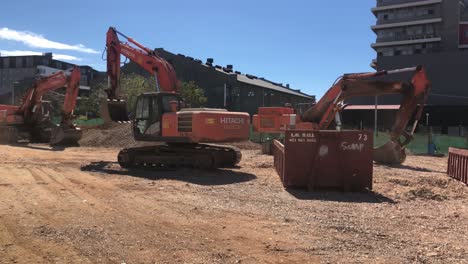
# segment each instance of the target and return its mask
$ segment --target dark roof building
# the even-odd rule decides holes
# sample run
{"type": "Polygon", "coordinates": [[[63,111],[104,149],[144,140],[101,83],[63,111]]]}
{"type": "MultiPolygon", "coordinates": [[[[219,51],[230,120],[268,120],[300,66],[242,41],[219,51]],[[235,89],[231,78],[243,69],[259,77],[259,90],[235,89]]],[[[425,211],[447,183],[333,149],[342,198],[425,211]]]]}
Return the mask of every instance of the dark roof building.
{"type": "MultiPolygon", "coordinates": [[[[15,56],[0,56],[0,103],[7,104],[13,103],[14,97],[18,97],[22,91],[32,86],[36,78],[50,75],[57,71],[70,69],[76,65],[70,63],[53,59],[52,53],[45,53],[41,55],[15,56]]],[[[89,89],[91,81],[102,74],[89,66],[80,66],[81,74],[80,87],[85,90],[89,89]]],[[[84,91],[79,91],[81,95],[84,91]]]]}
{"type": "MultiPolygon", "coordinates": [[[[288,84],[284,85],[280,83],[276,83],[250,74],[243,74],[239,71],[235,71],[232,65],[223,66],[215,65],[213,59],[209,59],[205,62],[191,57],[180,54],[177,55],[161,49],[157,49],[157,54],[170,62],[173,66],[176,72],[178,79],[182,81],[194,81],[197,85],[203,89],[208,100],[206,106],[214,108],[223,108],[233,111],[240,111],[247,112],[251,114],[257,113],[258,107],[265,106],[283,106],[287,103],[291,103],[294,106],[315,102],[315,97],[304,93],[299,90],[291,89],[288,84]]],[[[135,64],[130,63],[123,67],[123,72],[134,72],[144,75],[148,75],[135,64]]]]}

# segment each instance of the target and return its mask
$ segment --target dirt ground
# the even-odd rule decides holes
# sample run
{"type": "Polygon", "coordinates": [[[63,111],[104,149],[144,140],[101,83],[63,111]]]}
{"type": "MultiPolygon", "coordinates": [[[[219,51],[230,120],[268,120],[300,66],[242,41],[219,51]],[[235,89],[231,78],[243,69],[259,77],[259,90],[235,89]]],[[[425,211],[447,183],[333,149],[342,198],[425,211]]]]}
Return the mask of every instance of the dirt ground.
{"type": "Polygon", "coordinates": [[[231,170],[202,171],[196,170],[160,171],[122,170],[115,162],[118,149],[85,147],[54,150],[42,145],[0,146],[0,263],[280,263],[468,263],[468,187],[447,177],[445,173],[447,159],[411,156],[404,165],[396,168],[374,165],[374,191],[369,193],[307,192],[298,190],[288,191],[284,190],[272,166],[272,158],[248,147],[242,151],[244,156],[239,168],[231,170]]]}

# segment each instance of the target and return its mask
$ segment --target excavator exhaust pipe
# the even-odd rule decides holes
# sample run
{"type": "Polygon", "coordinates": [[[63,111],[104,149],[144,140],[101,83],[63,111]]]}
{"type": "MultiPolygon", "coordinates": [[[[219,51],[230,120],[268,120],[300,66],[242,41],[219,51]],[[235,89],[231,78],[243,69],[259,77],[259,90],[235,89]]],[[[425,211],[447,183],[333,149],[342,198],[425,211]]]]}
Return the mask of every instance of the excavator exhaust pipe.
{"type": "Polygon", "coordinates": [[[106,99],[101,102],[100,111],[101,118],[103,119],[106,124],[113,122],[122,123],[126,123],[130,122],[130,120],[128,116],[127,105],[125,101],[124,100],[110,99],[106,99]]]}
{"type": "Polygon", "coordinates": [[[374,161],[381,164],[390,165],[398,165],[402,164],[405,160],[406,159],[406,155],[405,148],[401,146],[401,145],[394,141],[390,140],[390,141],[383,145],[374,149],[374,161]]]}
{"type": "Polygon", "coordinates": [[[78,145],[78,141],[80,140],[82,136],[82,132],[79,128],[73,127],[74,128],[61,126],[60,125],[53,128],[52,129],[51,134],[50,145],[53,146],[74,146],[78,145]]]}

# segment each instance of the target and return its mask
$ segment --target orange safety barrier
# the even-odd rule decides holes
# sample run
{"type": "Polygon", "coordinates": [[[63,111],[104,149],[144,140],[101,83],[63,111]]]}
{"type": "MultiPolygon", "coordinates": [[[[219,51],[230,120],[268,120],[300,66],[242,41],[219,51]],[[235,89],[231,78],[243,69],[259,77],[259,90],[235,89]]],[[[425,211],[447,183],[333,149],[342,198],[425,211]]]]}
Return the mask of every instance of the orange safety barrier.
{"type": "Polygon", "coordinates": [[[468,150],[466,149],[461,149],[449,147],[449,153],[447,173],[449,176],[464,183],[468,185],[468,150]]]}

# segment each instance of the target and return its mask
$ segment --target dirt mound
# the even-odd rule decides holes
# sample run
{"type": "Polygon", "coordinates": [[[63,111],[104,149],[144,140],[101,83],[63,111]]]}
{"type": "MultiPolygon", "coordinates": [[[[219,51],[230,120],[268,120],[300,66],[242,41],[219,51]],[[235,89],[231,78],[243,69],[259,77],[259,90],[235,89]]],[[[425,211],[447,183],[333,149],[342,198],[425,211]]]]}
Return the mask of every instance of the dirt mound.
{"type": "Polygon", "coordinates": [[[114,123],[115,124],[106,125],[90,128],[83,128],[83,136],[79,142],[81,146],[98,147],[126,147],[135,146],[137,143],[133,137],[131,124],[129,123],[122,124],[114,123]]]}
{"type": "Polygon", "coordinates": [[[429,200],[442,201],[447,199],[447,197],[443,195],[435,193],[434,190],[425,187],[421,187],[409,191],[407,195],[409,200],[413,200],[418,198],[421,199],[429,200]]]}
{"type": "Polygon", "coordinates": [[[246,141],[230,143],[228,144],[234,146],[240,149],[247,150],[261,150],[261,145],[248,140],[249,141],[246,141]]]}
{"type": "MultiPolygon", "coordinates": [[[[138,142],[134,140],[132,130],[132,125],[128,123],[121,124],[116,123],[91,127],[82,127],[83,132],[83,136],[79,142],[81,146],[90,147],[112,147],[123,148],[128,147],[150,145],[155,143],[153,142],[138,142]]],[[[241,141],[243,142],[227,143],[225,145],[231,145],[244,150],[261,150],[261,145],[254,143],[250,141],[241,141]]]]}

